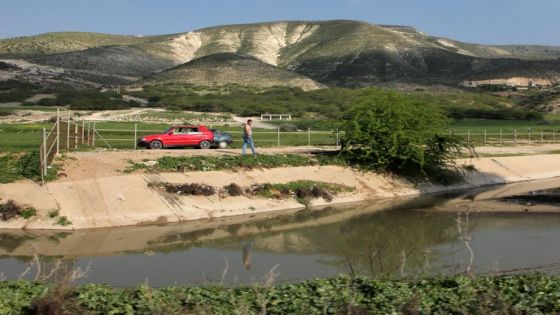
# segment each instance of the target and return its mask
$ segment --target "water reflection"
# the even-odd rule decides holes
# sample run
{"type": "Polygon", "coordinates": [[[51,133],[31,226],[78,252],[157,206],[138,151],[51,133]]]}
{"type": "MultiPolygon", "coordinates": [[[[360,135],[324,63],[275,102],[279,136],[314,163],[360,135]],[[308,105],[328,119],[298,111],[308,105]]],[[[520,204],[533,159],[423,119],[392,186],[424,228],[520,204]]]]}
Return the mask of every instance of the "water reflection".
{"type": "Polygon", "coordinates": [[[251,266],[251,257],[252,249],[254,241],[252,239],[242,240],[242,261],[244,266],[246,270],[250,270],[251,266]]]}
{"type": "Polygon", "coordinates": [[[382,277],[440,273],[483,273],[517,271],[527,269],[556,270],[560,261],[557,241],[560,237],[560,215],[521,212],[515,213],[481,213],[490,206],[495,210],[518,210],[503,197],[522,194],[536,187],[541,192],[554,187],[554,182],[540,183],[533,187],[513,185],[489,189],[418,198],[384,200],[343,208],[332,208],[285,213],[281,216],[257,215],[251,217],[219,219],[164,226],[145,226],[65,233],[10,231],[0,231],[0,270],[6,278],[46,279],[53,281],[99,282],[127,286],[147,281],[154,286],[178,283],[197,283],[203,281],[258,282],[273,269],[279,280],[291,281],[306,278],[333,276],[340,273],[359,274],[382,277]]]}

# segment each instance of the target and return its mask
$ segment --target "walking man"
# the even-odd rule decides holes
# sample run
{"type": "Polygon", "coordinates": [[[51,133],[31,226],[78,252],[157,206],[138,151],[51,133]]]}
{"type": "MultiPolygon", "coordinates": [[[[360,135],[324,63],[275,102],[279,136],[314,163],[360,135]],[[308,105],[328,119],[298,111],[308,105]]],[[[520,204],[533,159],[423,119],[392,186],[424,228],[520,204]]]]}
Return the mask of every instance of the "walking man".
{"type": "Polygon", "coordinates": [[[252,126],[251,128],[252,123],[252,119],[248,119],[246,124],[244,126],[243,143],[242,150],[242,154],[245,155],[246,151],[247,145],[249,145],[253,154],[253,156],[256,156],[256,152],[254,144],[252,137],[252,126]]]}

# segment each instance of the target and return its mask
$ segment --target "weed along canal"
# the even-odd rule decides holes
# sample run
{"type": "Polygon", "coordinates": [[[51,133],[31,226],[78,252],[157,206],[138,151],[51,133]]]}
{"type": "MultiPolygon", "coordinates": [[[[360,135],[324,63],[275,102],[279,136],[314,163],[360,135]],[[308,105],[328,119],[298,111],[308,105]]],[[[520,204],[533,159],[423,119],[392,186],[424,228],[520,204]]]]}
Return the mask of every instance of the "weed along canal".
{"type": "Polygon", "coordinates": [[[495,274],[531,271],[556,272],[560,267],[560,253],[558,243],[560,236],[560,222],[558,190],[560,179],[521,183],[485,189],[403,199],[386,199],[368,203],[336,208],[310,209],[276,215],[264,214],[247,217],[234,217],[172,225],[141,226],[69,232],[25,231],[0,231],[0,269],[5,279],[40,279],[55,282],[72,277],[78,283],[104,283],[116,286],[134,286],[146,282],[152,286],[219,282],[228,283],[262,283],[267,280],[295,282],[311,278],[334,276],[340,274],[363,275],[375,277],[412,277],[420,275],[459,274],[495,274]]]}

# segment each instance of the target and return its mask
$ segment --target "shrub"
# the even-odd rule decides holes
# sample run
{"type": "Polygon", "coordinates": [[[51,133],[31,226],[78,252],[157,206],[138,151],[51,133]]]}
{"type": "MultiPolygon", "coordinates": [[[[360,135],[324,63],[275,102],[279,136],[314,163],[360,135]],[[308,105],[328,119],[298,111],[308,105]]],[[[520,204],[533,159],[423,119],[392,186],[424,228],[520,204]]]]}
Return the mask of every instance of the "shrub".
{"type": "Polygon", "coordinates": [[[295,197],[301,204],[308,204],[311,199],[315,199],[322,198],[328,202],[332,201],[334,195],[343,192],[349,192],[354,190],[353,188],[341,185],[321,182],[309,181],[301,180],[303,181],[295,181],[283,184],[268,184],[270,183],[254,185],[248,189],[248,193],[268,198],[285,199],[283,198],[295,197]]]}
{"type": "Polygon", "coordinates": [[[21,211],[22,210],[20,206],[16,204],[13,200],[8,200],[5,204],[1,204],[0,207],[0,214],[2,221],[8,221],[19,216],[21,211]]]}
{"type": "Polygon", "coordinates": [[[72,222],[65,216],[60,216],[59,218],[58,216],[57,222],[56,220],[57,225],[63,226],[67,226],[72,224],[72,222]]]}
{"type": "Polygon", "coordinates": [[[210,196],[215,194],[215,190],[214,187],[208,185],[193,183],[189,184],[182,184],[178,185],[168,184],[164,186],[167,192],[187,195],[202,196],[210,196]]]}
{"type": "Polygon", "coordinates": [[[296,125],[292,124],[283,124],[279,126],[280,131],[285,132],[293,132],[298,130],[298,127],[296,125]]]}
{"type": "MultiPolygon", "coordinates": [[[[40,170],[40,155],[38,151],[33,151],[25,154],[8,154],[0,157],[0,183],[8,183],[25,178],[37,181],[41,179],[40,170]]],[[[48,181],[55,179],[58,168],[56,164],[49,168],[45,180],[48,181]]]]}
{"type": "Polygon", "coordinates": [[[232,183],[224,187],[224,189],[230,197],[231,196],[238,196],[243,195],[243,191],[242,187],[241,187],[235,183],[232,183]]]}
{"type": "Polygon", "coordinates": [[[414,279],[373,279],[341,276],[336,278],[308,280],[300,283],[279,283],[269,286],[256,285],[246,286],[226,286],[216,285],[194,286],[175,286],[164,288],[151,288],[145,285],[134,288],[114,288],[104,285],[92,284],[67,288],[63,291],[52,285],[38,282],[16,281],[4,281],[0,283],[0,314],[59,314],[265,314],[458,314],[557,314],[560,310],[558,299],[560,280],[557,276],[541,274],[521,274],[508,276],[488,276],[480,277],[454,276],[414,279]]]}
{"type": "Polygon", "coordinates": [[[21,217],[25,219],[29,219],[34,216],[35,216],[37,212],[35,208],[29,207],[25,208],[17,204],[13,200],[9,200],[5,203],[0,205],[0,219],[3,221],[8,221],[17,217],[21,217]]]}
{"type": "Polygon", "coordinates": [[[27,219],[29,219],[37,214],[37,210],[31,207],[29,208],[23,209],[20,214],[22,218],[27,219]]]}
{"type": "Polygon", "coordinates": [[[341,126],[344,132],[342,156],[352,163],[368,168],[393,172],[405,175],[419,175],[445,181],[443,177],[444,170],[447,166],[454,165],[454,158],[462,146],[459,138],[448,133],[448,121],[444,114],[434,107],[418,105],[409,98],[405,98],[393,93],[386,93],[382,95],[376,93],[371,95],[345,114],[345,120],[341,126]]]}

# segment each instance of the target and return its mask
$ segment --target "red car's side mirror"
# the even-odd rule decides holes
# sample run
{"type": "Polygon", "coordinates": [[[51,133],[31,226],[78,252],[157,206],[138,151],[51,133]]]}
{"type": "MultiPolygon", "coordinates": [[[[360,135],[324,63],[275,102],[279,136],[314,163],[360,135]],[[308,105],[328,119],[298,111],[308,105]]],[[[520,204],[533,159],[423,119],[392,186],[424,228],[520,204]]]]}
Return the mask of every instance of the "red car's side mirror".
{"type": "Polygon", "coordinates": [[[172,131],[167,134],[169,135],[173,135],[173,132],[172,131]]]}

